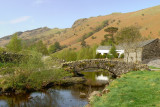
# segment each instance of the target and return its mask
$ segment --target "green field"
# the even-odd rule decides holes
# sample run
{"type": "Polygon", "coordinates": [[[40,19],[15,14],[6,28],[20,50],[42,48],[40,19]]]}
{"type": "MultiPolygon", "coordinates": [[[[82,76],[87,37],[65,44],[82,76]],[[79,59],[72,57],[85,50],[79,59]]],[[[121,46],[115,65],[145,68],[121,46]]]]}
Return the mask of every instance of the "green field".
{"type": "Polygon", "coordinates": [[[156,106],[160,106],[160,71],[132,71],[132,72],[125,74],[122,77],[115,80],[107,87],[107,88],[111,91],[107,94],[102,95],[102,97],[95,97],[93,102],[91,102],[92,106],[95,107],[145,107],[156,106]]]}

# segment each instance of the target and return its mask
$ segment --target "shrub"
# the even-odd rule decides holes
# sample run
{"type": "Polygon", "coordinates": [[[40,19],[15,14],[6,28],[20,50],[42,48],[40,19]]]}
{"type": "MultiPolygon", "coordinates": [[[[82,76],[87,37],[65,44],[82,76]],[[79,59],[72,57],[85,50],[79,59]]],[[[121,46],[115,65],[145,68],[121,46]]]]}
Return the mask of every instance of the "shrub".
{"type": "Polygon", "coordinates": [[[92,59],[96,58],[96,53],[97,45],[95,45],[91,47],[84,47],[82,48],[78,51],[66,49],[55,53],[50,56],[52,57],[68,61],[72,61],[86,59],[92,59]]]}
{"type": "Polygon", "coordinates": [[[124,58],[124,54],[122,54],[121,53],[120,58],[124,58]]]}
{"type": "Polygon", "coordinates": [[[113,59],[115,57],[113,55],[109,54],[107,54],[107,58],[109,59],[113,59]]]}
{"type": "Polygon", "coordinates": [[[92,36],[92,39],[96,39],[96,37],[94,36],[92,36]]]}
{"type": "Polygon", "coordinates": [[[99,52],[98,55],[97,53],[95,58],[98,59],[102,56],[101,55],[99,52]]]}
{"type": "Polygon", "coordinates": [[[104,54],[103,53],[102,58],[106,58],[106,54],[104,54]]]}
{"type": "Polygon", "coordinates": [[[118,55],[116,51],[116,48],[113,44],[112,46],[109,53],[115,58],[118,58],[118,55]]]}

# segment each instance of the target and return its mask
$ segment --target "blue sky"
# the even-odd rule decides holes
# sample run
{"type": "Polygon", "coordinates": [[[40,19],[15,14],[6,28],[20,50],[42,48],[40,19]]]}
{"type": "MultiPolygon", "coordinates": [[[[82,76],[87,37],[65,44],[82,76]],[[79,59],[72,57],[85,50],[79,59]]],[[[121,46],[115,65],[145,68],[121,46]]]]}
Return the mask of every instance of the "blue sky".
{"type": "Polygon", "coordinates": [[[160,0],[0,0],[0,37],[2,37],[13,33],[18,31],[22,31],[29,30],[41,27],[45,27],[46,26],[52,28],[58,27],[59,28],[67,28],[71,27],[75,20],[82,18],[86,18],[94,16],[105,15],[109,14],[113,12],[123,12],[123,13],[135,11],[142,9],[143,9],[154,6],[160,5],[160,0]]]}

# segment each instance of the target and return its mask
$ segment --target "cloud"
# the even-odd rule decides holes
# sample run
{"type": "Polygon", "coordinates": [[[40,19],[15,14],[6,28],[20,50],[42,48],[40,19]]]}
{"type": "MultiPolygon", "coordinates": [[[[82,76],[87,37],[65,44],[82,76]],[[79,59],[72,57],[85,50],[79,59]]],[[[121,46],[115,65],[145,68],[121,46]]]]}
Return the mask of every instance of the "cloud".
{"type": "Polygon", "coordinates": [[[15,24],[27,21],[28,20],[32,17],[30,16],[24,16],[10,21],[8,22],[11,24],[15,24]]]}

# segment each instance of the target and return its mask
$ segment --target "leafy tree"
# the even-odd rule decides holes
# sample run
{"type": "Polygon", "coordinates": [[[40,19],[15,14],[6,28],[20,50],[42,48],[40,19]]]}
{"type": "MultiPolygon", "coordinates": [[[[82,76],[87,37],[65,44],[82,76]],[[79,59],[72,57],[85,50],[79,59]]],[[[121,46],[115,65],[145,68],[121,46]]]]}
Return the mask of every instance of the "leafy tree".
{"type": "Polygon", "coordinates": [[[44,55],[47,55],[48,53],[48,52],[47,48],[45,44],[43,44],[43,42],[41,40],[37,42],[36,45],[36,50],[44,55]]]}
{"type": "Polygon", "coordinates": [[[65,46],[60,46],[60,43],[59,42],[55,42],[54,44],[49,47],[49,53],[55,53],[57,51],[63,49],[61,48],[65,48],[65,46]]]}
{"type": "Polygon", "coordinates": [[[56,52],[56,48],[55,45],[51,45],[49,48],[49,53],[55,53],[56,52]]]}
{"type": "Polygon", "coordinates": [[[85,40],[85,36],[82,37],[81,45],[82,47],[86,47],[87,46],[85,40]]]}
{"type": "MultiPolygon", "coordinates": [[[[138,42],[142,40],[143,39],[139,30],[139,27],[133,26],[128,26],[130,27],[125,27],[120,30],[116,35],[116,40],[118,44],[122,44],[121,45],[125,50],[127,54],[128,52],[128,55],[125,56],[127,56],[126,58],[128,62],[128,56],[129,56],[128,50],[132,48],[132,50],[133,48],[136,54],[137,54],[136,47],[137,49],[138,43],[138,42]]],[[[135,56],[137,57],[137,55],[135,56]]]]}
{"type": "Polygon", "coordinates": [[[83,40],[82,39],[81,45],[82,47],[86,47],[86,42],[83,40]]]}
{"type": "Polygon", "coordinates": [[[58,42],[56,42],[54,43],[56,50],[60,50],[61,48],[60,43],[58,42]]]}
{"type": "Polygon", "coordinates": [[[113,55],[114,58],[117,58],[118,56],[117,51],[116,53],[116,48],[113,44],[112,46],[109,53],[112,55],[113,55]]]}
{"type": "MultiPolygon", "coordinates": [[[[109,34],[104,35],[105,41],[106,42],[110,41],[108,40],[113,41],[110,43],[115,43],[114,36],[113,38],[114,34],[118,31],[118,28],[116,27],[109,27],[104,30],[104,31],[108,33],[109,34]]],[[[108,44],[111,45],[113,44],[108,44]]]]}
{"type": "Polygon", "coordinates": [[[22,50],[21,39],[18,39],[18,38],[17,34],[14,34],[11,39],[7,46],[6,46],[9,51],[14,52],[18,52],[22,50]]]}
{"type": "Polygon", "coordinates": [[[113,34],[117,32],[118,30],[118,28],[116,27],[109,27],[104,30],[104,31],[110,33],[108,34],[113,34]]]}
{"type": "Polygon", "coordinates": [[[116,39],[117,43],[121,44],[124,43],[125,43],[125,45],[130,47],[131,43],[132,45],[134,41],[135,42],[140,41],[142,37],[138,27],[132,26],[128,27],[125,27],[120,30],[116,35],[116,39]]]}

